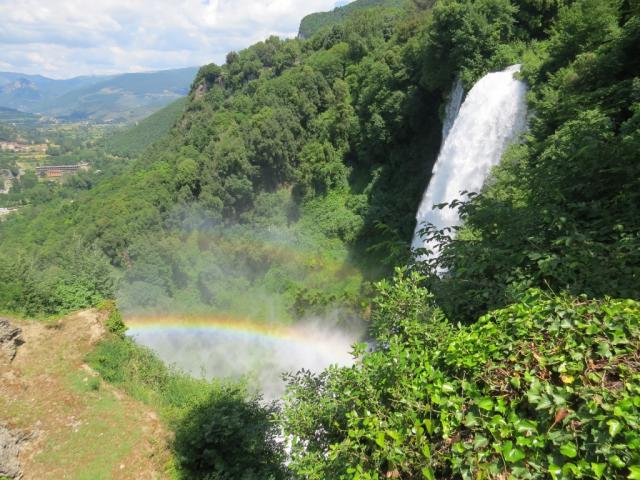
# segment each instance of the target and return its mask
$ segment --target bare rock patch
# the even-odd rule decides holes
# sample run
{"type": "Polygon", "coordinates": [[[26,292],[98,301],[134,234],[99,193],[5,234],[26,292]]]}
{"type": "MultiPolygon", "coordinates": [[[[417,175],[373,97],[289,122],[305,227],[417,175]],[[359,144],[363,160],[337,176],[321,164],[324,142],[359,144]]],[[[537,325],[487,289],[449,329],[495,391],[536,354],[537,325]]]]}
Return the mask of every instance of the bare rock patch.
{"type": "Polygon", "coordinates": [[[15,479],[22,479],[23,473],[19,458],[20,451],[23,443],[32,437],[29,433],[17,430],[12,430],[1,424],[0,425],[0,477],[15,479]]]}
{"type": "Polygon", "coordinates": [[[18,347],[24,343],[21,329],[12,325],[7,319],[0,318],[0,361],[3,361],[7,363],[11,363],[15,357],[18,347]]]}

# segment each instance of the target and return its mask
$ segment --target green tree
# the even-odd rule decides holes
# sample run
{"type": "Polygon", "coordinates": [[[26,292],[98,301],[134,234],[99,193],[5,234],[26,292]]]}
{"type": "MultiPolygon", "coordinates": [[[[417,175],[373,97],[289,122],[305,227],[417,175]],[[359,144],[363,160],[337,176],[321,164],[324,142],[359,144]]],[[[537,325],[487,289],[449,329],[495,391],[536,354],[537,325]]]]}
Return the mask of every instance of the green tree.
{"type": "Polygon", "coordinates": [[[259,398],[248,398],[243,388],[236,386],[230,386],[214,390],[211,394],[192,409],[181,422],[177,430],[174,445],[180,466],[193,478],[205,478],[215,480],[276,480],[286,478],[282,464],[284,454],[281,446],[276,441],[278,433],[276,425],[271,418],[275,410],[273,406],[263,407],[259,398]]]}

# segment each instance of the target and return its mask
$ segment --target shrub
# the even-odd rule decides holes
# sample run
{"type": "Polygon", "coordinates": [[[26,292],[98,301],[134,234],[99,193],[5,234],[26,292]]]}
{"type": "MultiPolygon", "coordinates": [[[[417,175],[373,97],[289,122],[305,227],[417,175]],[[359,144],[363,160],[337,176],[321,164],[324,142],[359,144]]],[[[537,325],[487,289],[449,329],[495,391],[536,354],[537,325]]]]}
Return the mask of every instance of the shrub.
{"type": "Polygon", "coordinates": [[[106,315],[105,325],[108,331],[120,337],[124,337],[127,329],[122,316],[114,301],[112,300],[105,300],[99,304],[98,308],[106,315]]]}
{"type": "Polygon", "coordinates": [[[282,466],[283,452],[281,446],[276,442],[277,428],[271,418],[275,408],[262,406],[258,397],[248,397],[244,387],[233,385],[211,391],[210,395],[191,410],[177,428],[174,447],[181,467],[195,478],[204,478],[214,480],[273,480],[285,478],[282,466]]]}
{"type": "Polygon", "coordinates": [[[272,418],[276,406],[262,406],[259,397],[248,395],[243,384],[230,384],[195,378],[167,366],[149,349],[139,346],[132,339],[113,336],[100,342],[87,358],[90,365],[101,374],[102,378],[125,390],[131,396],[152,406],[160,412],[162,418],[175,435],[173,446],[175,456],[178,478],[220,480],[234,479],[257,480],[277,480],[283,478],[282,449],[275,441],[278,430],[272,418]]]}

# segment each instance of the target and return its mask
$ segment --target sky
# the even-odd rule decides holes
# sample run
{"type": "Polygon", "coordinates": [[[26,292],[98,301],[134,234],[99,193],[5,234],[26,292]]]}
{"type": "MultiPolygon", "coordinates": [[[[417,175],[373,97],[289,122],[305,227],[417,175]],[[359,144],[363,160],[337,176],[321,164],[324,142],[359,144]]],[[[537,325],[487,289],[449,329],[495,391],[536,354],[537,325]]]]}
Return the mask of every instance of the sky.
{"type": "Polygon", "coordinates": [[[159,70],[200,65],[213,62],[223,63],[227,52],[244,48],[273,34],[283,37],[295,37],[301,18],[310,13],[330,10],[349,1],[323,0],[0,0],[0,71],[39,74],[53,78],[159,70]]]}

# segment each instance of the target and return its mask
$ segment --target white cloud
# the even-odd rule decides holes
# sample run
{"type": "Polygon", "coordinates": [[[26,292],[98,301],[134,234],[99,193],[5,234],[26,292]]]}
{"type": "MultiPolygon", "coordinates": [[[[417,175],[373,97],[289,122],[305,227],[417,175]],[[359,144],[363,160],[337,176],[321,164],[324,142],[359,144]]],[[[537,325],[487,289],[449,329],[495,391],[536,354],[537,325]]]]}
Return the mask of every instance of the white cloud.
{"type": "Polygon", "coordinates": [[[228,51],[242,49],[273,34],[284,36],[295,36],[301,17],[313,12],[329,10],[335,6],[336,0],[74,0],[0,0],[0,67],[5,70],[63,78],[78,75],[104,74],[194,66],[211,62],[222,63],[228,51]]]}

